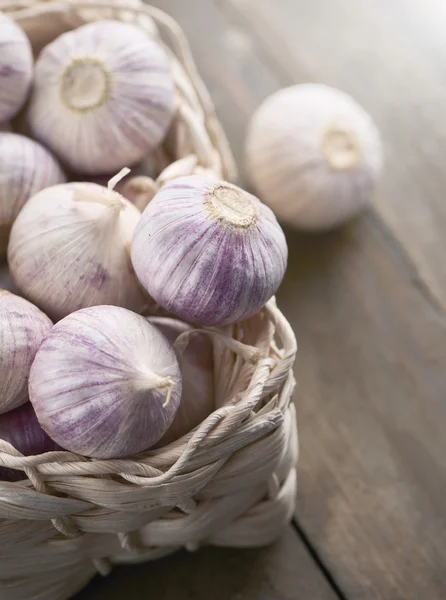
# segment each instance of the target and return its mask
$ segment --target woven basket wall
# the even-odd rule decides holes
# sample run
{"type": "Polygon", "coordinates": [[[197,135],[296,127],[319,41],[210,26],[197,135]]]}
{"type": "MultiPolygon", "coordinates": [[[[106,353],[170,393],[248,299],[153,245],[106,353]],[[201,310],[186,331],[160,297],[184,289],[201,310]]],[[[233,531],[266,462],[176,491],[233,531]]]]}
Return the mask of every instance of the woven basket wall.
{"type": "MultiPolygon", "coordinates": [[[[168,446],[127,459],[111,460],[89,460],[66,451],[25,458],[10,445],[0,440],[0,466],[24,469],[28,479],[18,483],[0,482],[0,600],[65,600],[84,586],[98,572],[106,576],[113,565],[146,561],[172,553],[184,546],[191,551],[205,544],[238,547],[256,547],[272,542],[291,519],[294,510],[296,489],[297,435],[294,405],[290,403],[294,384],[292,368],[296,352],[296,341],[288,323],[272,299],[260,313],[236,326],[207,329],[214,346],[215,372],[215,410],[198,428],[168,446]]],[[[153,192],[172,177],[208,170],[227,180],[234,177],[233,159],[206,90],[197,73],[186,42],[177,24],[161,11],[132,0],[120,3],[39,2],[12,0],[0,4],[26,31],[36,51],[61,33],[88,21],[114,18],[137,23],[167,47],[174,66],[177,95],[177,112],[171,131],[156,158],[159,175],[153,182],[153,192]]]]}

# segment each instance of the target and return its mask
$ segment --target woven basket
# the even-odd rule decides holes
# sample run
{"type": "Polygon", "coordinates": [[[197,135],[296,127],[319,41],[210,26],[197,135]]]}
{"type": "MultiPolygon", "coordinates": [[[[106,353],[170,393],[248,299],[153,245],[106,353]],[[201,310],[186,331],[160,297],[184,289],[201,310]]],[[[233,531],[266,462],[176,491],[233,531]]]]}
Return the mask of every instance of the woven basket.
{"type": "MultiPolygon", "coordinates": [[[[68,452],[56,452],[25,458],[9,444],[0,440],[0,466],[24,469],[28,479],[18,483],[0,482],[0,600],[65,600],[84,586],[97,572],[106,575],[114,565],[152,560],[185,547],[191,551],[202,545],[253,547],[271,543],[291,519],[294,510],[296,491],[297,435],[294,405],[290,402],[294,384],[292,368],[296,352],[296,341],[288,323],[272,299],[260,313],[236,326],[206,329],[214,346],[215,380],[215,411],[196,429],[168,446],[127,459],[94,461],[68,452]]],[[[167,140],[156,156],[160,175],[153,182],[154,191],[172,177],[208,170],[228,180],[235,176],[231,154],[206,90],[197,73],[184,37],[176,22],[160,11],[133,0],[126,3],[22,2],[11,0],[0,4],[27,32],[36,52],[56,36],[87,21],[114,18],[137,23],[151,35],[166,42],[174,67],[177,95],[177,113],[167,140]]]]}

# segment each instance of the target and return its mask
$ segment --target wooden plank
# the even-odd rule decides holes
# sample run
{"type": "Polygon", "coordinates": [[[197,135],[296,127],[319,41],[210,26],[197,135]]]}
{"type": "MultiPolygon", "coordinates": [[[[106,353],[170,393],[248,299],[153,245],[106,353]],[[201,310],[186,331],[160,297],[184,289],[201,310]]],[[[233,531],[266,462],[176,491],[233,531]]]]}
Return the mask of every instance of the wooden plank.
{"type": "MultiPolygon", "coordinates": [[[[350,91],[372,112],[386,136],[388,171],[378,201],[379,218],[372,213],[342,231],[323,236],[302,236],[289,231],[290,267],[278,299],[298,335],[301,349],[296,370],[299,383],[297,398],[301,442],[299,522],[346,596],[353,599],[444,599],[446,592],[444,561],[446,554],[446,474],[442,467],[446,453],[445,420],[446,325],[444,312],[437,306],[443,293],[442,264],[438,252],[443,214],[439,199],[445,184],[440,157],[436,162],[420,150],[419,143],[437,135],[414,107],[425,91],[414,97],[410,77],[414,67],[416,83],[434,81],[433,72],[421,55],[410,61],[415,52],[393,40],[389,19],[373,8],[373,3],[320,0],[316,3],[288,0],[235,1],[222,0],[218,3],[233,24],[229,29],[234,34],[208,39],[200,11],[182,9],[177,2],[162,2],[180,21],[189,36],[206,83],[219,103],[218,110],[240,159],[249,106],[255,106],[280,83],[317,79],[350,91]],[[361,75],[377,71],[377,81],[368,80],[361,75]],[[249,87],[240,75],[243,71],[251,73],[249,87]],[[410,259],[406,253],[411,234],[414,239],[410,259]],[[428,278],[420,266],[423,258],[432,277],[428,278]],[[410,99],[403,109],[397,95],[410,99]],[[238,104],[240,88],[248,99],[238,104]],[[233,136],[230,125],[236,121],[236,131],[233,136]],[[421,219],[419,235],[416,220],[421,219]]],[[[433,83],[425,98],[431,102],[440,84],[433,83]]]]}
{"type": "Polygon", "coordinates": [[[252,32],[261,45],[261,51],[285,84],[307,81],[320,81],[351,93],[374,117],[382,133],[386,156],[386,174],[375,202],[380,216],[404,248],[416,268],[417,275],[437,303],[446,308],[446,262],[444,258],[444,225],[446,221],[446,204],[444,200],[446,177],[442,156],[446,154],[446,127],[444,123],[444,109],[446,98],[444,26],[444,2],[436,0],[421,4],[412,0],[370,2],[366,0],[319,0],[313,3],[302,0],[219,0],[244,29],[252,32]],[[409,12],[412,16],[410,33],[400,22],[407,24],[409,12]],[[426,51],[427,39],[431,46],[431,52],[426,51]],[[431,26],[437,14],[437,27],[431,26]],[[431,60],[434,52],[437,60],[431,60]]]}
{"type": "Polygon", "coordinates": [[[412,283],[409,269],[402,256],[392,252],[377,220],[371,216],[341,232],[319,238],[288,236],[290,247],[289,273],[277,299],[298,335],[301,350],[296,373],[299,381],[298,412],[301,439],[299,521],[348,599],[444,599],[446,592],[444,561],[446,554],[446,473],[444,469],[446,404],[446,327],[444,315],[438,313],[412,283]]]}
{"type": "Polygon", "coordinates": [[[298,600],[336,600],[336,596],[315,566],[297,537],[290,528],[279,542],[269,548],[260,550],[235,550],[211,548],[203,549],[196,553],[181,552],[173,556],[150,563],[116,569],[106,578],[97,577],[85,590],[75,596],[72,600],[93,600],[105,598],[109,600],[120,600],[125,597],[135,600],[151,598],[159,600],[298,600]]]}

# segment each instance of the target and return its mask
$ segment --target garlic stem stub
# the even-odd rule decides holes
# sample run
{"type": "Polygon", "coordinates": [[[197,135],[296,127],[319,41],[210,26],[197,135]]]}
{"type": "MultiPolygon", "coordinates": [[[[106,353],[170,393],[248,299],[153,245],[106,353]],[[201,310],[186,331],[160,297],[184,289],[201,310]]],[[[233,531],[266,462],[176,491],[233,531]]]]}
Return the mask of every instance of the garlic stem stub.
{"type": "Polygon", "coordinates": [[[5,290],[0,290],[0,413],[5,413],[25,403],[28,398],[28,377],[31,366],[38,348],[43,338],[51,329],[52,323],[48,317],[35,306],[26,300],[5,290]]]}
{"type": "Polygon", "coordinates": [[[14,282],[24,295],[42,309],[56,321],[81,308],[103,304],[110,304],[140,311],[146,302],[144,294],[133,270],[130,258],[130,244],[136,226],[140,218],[140,213],[136,207],[118,193],[97,184],[79,182],[63,184],[47,188],[32,197],[25,205],[12,227],[8,249],[8,262],[14,282]]]}
{"type": "MultiPolygon", "coordinates": [[[[122,178],[116,185],[114,189],[132,203],[142,212],[156,193],[156,184],[152,178],[143,174],[134,174],[139,172],[139,168],[131,170],[131,175],[122,178]]],[[[104,175],[91,177],[86,176],[82,181],[90,182],[107,187],[111,176],[104,175]]]]}
{"type": "Polygon", "coordinates": [[[171,424],[178,409],[182,388],[181,372],[174,351],[159,330],[142,317],[122,308],[111,306],[97,306],[73,313],[56,324],[42,342],[31,369],[29,384],[29,395],[40,424],[50,437],[65,449],[86,456],[105,459],[131,456],[147,449],[159,440],[171,424]]]}
{"type": "Polygon", "coordinates": [[[138,162],[159,145],[164,138],[174,114],[174,84],[169,59],[161,46],[136,25],[115,21],[102,21],[87,24],[63,34],[43,49],[36,62],[34,82],[28,114],[29,122],[34,136],[52,149],[59,158],[75,171],[87,174],[107,173],[138,162]]]}
{"type": "Polygon", "coordinates": [[[286,271],[287,249],[285,237],[272,211],[252,195],[232,184],[209,177],[199,176],[185,176],[173,180],[161,189],[146,208],[136,229],[132,243],[132,262],[140,282],[156,302],[166,310],[179,316],[184,320],[193,323],[212,326],[236,323],[253,315],[276,293],[286,271]]]}
{"type": "Polygon", "coordinates": [[[5,14],[0,12],[0,124],[11,118],[20,110],[26,99],[31,84],[33,73],[33,59],[31,45],[23,30],[11,19],[5,14]]]}
{"type": "Polygon", "coordinates": [[[301,84],[282,89],[272,95],[262,103],[253,116],[248,131],[245,150],[247,171],[252,184],[262,199],[272,208],[279,219],[301,229],[322,230],[336,227],[354,216],[370,202],[382,170],[382,151],[379,133],[371,118],[355,100],[344,92],[319,84],[301,84]]]}
{"type": "MultiPolygon", "coordinates": [[[[211,414],[214,409],[214,375],[213,344],[208,334],[192,333],[184,352],[178,352],[177,357],[182,375],[183,386],[181,399],[178,411],[173,422],[156,446],[161,447],[178,439],[192,430],[211,414]]],[[[148,321],[159,329],[172,346],[181,334],[193,331],[191,326],[179,320],[162,317],[149,317],[148,321]]]]}
{"type": "MultiPolygon", "coordinates": [[[[30,402],[25,404],[0,416],[0,439],[9,443],[17,450],[25,456],[33,456],[61,449],[43,430],[38,422],[35,412],[30,402]]],[[[17,481],[26,479],[25,473],[20,470],[4,467],[0,467],[0,480],[5,481],[17,481]]]]}
{"type": "Polygon", "coordinates": [[[4,227],[6,233],[12,224],[26,201],[37,192],[49,186],[65,182],[66,178],[59,164],[46,148],[34,141],[21,135],[13,133],[0,132],[0,227],[4,227]]]}

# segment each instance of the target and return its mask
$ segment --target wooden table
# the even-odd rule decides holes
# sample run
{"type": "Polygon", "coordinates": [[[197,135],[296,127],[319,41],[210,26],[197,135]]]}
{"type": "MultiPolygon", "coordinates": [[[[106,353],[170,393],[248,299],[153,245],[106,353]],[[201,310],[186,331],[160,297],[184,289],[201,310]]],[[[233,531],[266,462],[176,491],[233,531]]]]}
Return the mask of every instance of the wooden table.
{"type": "Polygon", "coordinates": [[[287,231],[290,254],[288,274],[277,299],[297,333],[300,349],[296,369],[298,384],[296,396],[301,446],[299,496],[295,523],[272,548],[257,550],[202,549],[196,554],[183,553],[151,564],[118,569],[106,579],[97,578],[76,600],[114,599],[203,600],[445,600],[446,594],[446,183],[446,13],[443,0],[193,0],[157,0],[153,3],[171,13],[181,24],[189,38],[201,72],[210,90],[241,167],[246,122],[257,105],[276,88],[295,82],[317,81],[338,87],[354,95],[373,116],[382,132],[386,154],[386,173],[373,209],[343,230],[324,235],[306,236],[287,231]]]}

